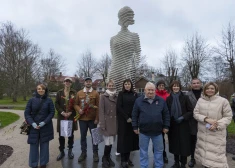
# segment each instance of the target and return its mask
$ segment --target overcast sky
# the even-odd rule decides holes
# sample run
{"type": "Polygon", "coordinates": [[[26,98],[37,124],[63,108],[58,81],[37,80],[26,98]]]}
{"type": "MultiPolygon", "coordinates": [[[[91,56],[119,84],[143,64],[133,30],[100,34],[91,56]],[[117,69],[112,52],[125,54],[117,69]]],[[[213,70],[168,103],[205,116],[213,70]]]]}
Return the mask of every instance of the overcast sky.
{"type": "Polygon", "coordinates": [[[184,41],[196,31],[212,45],[216,44],[216,40],[220,37],[222,29],[226,27],[230,21],[234,25],[235,24],[235,0],[0,0],[0,22],[3,23],[10,20],[17,28],[23,28],[28,31],[31,40],[39,45],[44,53],[48,52],[50,48],[54,49],[58,54],[62,55],[66,62],[67,68],[65,75],[73,75],[76,71],[80,55],[88,49],[90,49],[95,57],[100,58],[102,54],[106,53],[110,54],[110,47],[109,42],[111,37],[117,34],[120,29],[117,16],[119,9],[125,6],[129,6],[134,10],[135,16],[135,24],[130,26],[128,30],[139,33],[142,52],[142,54],[147,56],[147,61],[149,65],[160,68],[163,55],[167,48],[172,47],[180,54],[184,41]]]}

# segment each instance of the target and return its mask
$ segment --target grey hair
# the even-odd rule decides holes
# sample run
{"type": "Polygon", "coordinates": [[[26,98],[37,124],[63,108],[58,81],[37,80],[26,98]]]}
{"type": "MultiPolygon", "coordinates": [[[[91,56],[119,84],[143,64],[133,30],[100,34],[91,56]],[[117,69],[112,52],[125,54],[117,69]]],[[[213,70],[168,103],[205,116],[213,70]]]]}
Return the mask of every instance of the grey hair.
{"type": "Polygon", "coordinates": [[[145,89],[150,86],[153,86],[156,90],[156,88],[155,84],[151,82],[147,82],[145,86],[145,89]]]}

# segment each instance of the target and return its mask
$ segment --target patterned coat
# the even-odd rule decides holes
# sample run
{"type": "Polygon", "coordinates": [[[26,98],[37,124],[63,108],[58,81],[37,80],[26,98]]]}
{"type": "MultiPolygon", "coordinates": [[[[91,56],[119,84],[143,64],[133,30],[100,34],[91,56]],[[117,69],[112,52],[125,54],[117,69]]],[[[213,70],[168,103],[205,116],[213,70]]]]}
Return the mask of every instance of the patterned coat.
{"type": "Polygon", "coordinates": [[[116,111],[116,107],[117,95],[115,94],[112,96],[105,92],[104,94],[100,96],[99,109],[99,124],[102,129],[102,134],[106,136],[113,136],[117,134],[117,124],[116,111]]]}

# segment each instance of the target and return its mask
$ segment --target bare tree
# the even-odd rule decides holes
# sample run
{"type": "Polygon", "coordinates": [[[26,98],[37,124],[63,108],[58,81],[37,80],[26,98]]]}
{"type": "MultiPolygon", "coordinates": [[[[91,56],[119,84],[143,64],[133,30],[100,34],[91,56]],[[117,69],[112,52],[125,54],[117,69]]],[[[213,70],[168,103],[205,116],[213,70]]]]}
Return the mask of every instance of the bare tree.
{"type": "Polygon", "coordinates": [[[103,55],[99,61],[97,62],[96,67],[96,72],[100,77],[101,75],[104,83],[105,88],[106,86],[106,79],[108,75],[108,73],[111,63],[111,59],[109,55],[108,54],[104,54],[106,55],[103,55]]]}
{"type": "Polygon", "coordinates": [[[234,26],[233,26],[229,23],[227,28],[223,30],[222,31],[222,35],[221,39],[218,43],[218,47],[213,50],[220,56],[225,59],[226,62],[228,63],[230,71],[231,80],[233,83],[233,89],[235,90],[235,55],[235,31],[234,26]]]}
{"type": "Polygon", "coordinates": [[[85,77],[90,76],[88,77],[93,77],[97,70],[96,67],[97,64],[95,59],[92,54],[90,50],[87,50],[87,51],[81,54],[81,58],[78,62],[78,73],[80,77],[85,77]]]}
{"type": "Polygon", "coordinates": [[[169,85],[172,81],[177,79],[178,68],[177,61],[177,56],[176,52],[172,49],[171,48],[167,50],[166,51],[166,52],[162,61],[162,62],[164,66],[164,68],[163,68],[165,72],[166,76],[166,83],[169,85]]]}
{"type": "Polygon", "coordinates": [[[181,70],[180,75],[181,83],[183,87],[188,88],[190,84],[191,80],[192,79],[189,71],[188,66],[184,66],[181,70]]]}
{"type": "Polygon", "coordinates": [[[197,78],[204,68],[204,71],[206,67],[206,63],[209,59],[211,55],[211,52],[205,40],[197,33],[195,33],[192,37],[186,40],[185,45],[183,49],[183,54],[182,61],[187,67],[189,71],[191,78],[197,78]]]}
{"type": "Polygon", "coordinates": [[[40,62],[41,62],[41,66],[42,68],[41,70],[45,81],[48,82],[49,82],[51,77],[54,76],[58,75],[60,72],[64,72],[65,69],[65,65],[63,60],[62,59],[61,55],[57,54],[53,49],[50,49],[48,55],[47,53],[46,57],[42,58],[40,62]]]}

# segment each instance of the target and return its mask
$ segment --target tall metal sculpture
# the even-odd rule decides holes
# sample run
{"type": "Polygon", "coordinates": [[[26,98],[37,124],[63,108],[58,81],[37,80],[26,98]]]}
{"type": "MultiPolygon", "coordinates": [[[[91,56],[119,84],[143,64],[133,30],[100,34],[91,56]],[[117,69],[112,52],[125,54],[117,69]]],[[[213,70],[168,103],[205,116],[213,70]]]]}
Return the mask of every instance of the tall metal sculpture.
{"type": "Polygon", "coordinates": [[[134,24],[134,12],[130,7],[124,6],[126,7],[121,8],[118,13],[119,22],[118,23],[121,27],[121,31],[119,31],[117,35],[113,36],[110,41],[110,43],[112,58],[111,68],[110,72],[108,76],[108,79],[113,79],[115,82],[118,91],[121,91],[122,87],[122,82],[126,79],[131,79],[135,88],[136,67],[138,66],[140,59],[140,54],[141,50],[139,36],[137,33],[130,32],[127,27],[134,24]]]}

